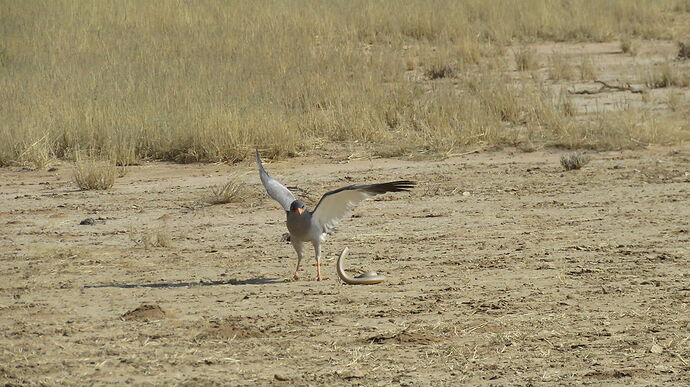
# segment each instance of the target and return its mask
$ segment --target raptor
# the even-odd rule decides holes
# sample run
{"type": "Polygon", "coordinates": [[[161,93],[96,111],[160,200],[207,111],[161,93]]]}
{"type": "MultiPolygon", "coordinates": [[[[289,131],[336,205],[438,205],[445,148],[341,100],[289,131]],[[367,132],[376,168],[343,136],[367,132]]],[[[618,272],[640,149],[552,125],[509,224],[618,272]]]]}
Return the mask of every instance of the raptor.
{"type": "Polygon", "coordinates": [[[320,261],[322,254],[322,246],[327,235],[335,230],[336,225],[347,215],[347,212],[368,198],[389,192],[399,192],[408,191],[416,185],[415,181],[402,180],[383,183],[362,185],[351,185],[327,192],[323,195],[313,211],[309,211],[303,201],[296,199],[291,191],[268,174],[264,168],[258,150],[256,156],[256,161],[259,171],[260,178],[269,196],[278,202],[286,212],[286,223],[290,236],[290,241],[297,254],[297,264],[294,277],[297,281],[300,277],[301,263],[304,256],[304,244],[309,242],[313,245],[315,252],[318,282],[325,279],[321,273],[320,261]]]}

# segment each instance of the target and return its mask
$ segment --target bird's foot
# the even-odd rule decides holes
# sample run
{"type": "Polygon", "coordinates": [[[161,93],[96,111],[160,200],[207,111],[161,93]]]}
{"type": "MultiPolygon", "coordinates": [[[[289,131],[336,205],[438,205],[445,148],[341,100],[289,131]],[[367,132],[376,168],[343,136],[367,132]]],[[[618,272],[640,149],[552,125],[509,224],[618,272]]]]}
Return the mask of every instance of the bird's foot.
{"type": "Polygon", "coordinates": [[[317,275],[317,276],[316,280],[319,281],[323,281],[328,280],[328,277],[320,276],[322,275],[317,275]]]}
{"type": "Polygon", "coordinates": [[[300,280],[301,275],[299,271],[296,271],[294,274],[293,279],[296,281],[300,280]]]}

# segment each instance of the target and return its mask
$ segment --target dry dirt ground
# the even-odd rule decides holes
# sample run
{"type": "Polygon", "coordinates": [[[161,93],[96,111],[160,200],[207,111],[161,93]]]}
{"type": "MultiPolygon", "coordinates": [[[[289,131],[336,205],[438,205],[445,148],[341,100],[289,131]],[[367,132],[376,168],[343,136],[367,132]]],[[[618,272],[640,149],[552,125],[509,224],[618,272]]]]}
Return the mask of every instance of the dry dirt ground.
{"type": "Polygon", "coordinates": [[[6,385],[125,385],[317,385],[582,384],[690,384],[690,146],[681,146],[633,151],[591,153],[591,162],[580,170],[565,172],[558,162],[562,152],[545,150],[529,153],[507,150],[453,156],[443,160],[407,161],[350,157],[342,151],[267,163],[267,169],[285,184],[307,190],[312,204],[324,191],[352,183],[412,179],[420,183],[412,193],[386,195],[360,205],[326,244],[324,264],[330,279],[316,283],[313,256],[308,261],[301,281],[290,280],[296,260],[292,247],[280,239],[285,231],[283,210],[262,191],[254,165],[183,165],[151,163],[131,167],[110,191],[78,191],[71,180],[72,168],[67,162],[51,172],[5,168],[0,170],[0,247],[0,381],[6,385]],[[245,204],[204,205],[201,201],[210,186],[224,183],[232,172],[240,172],[252,195],[245,204]],[[335,274],[335,257],[344,246],[350,246],[349,271],[377,270],[389,276],[387,283],[370,286],[341,285],[335,274]],[[295,170],[306,165],[314,172],[306,177],[295,170]],[[79,225],[84,218],[94,218],[94,225],[79,225]]]}

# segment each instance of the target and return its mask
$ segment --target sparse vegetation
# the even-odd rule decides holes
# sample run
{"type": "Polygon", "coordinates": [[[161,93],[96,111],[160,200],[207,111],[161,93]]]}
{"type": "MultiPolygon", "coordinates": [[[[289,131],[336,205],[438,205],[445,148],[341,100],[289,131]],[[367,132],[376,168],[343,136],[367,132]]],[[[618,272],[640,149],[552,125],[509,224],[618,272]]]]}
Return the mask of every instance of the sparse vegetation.
{"type": "Polygon", "coordinates": [[[48,143],[47,136],[44,136],[26,147],[23,152],[19,155],[18,160],[20,164],[27,165],[37,169],[42,169],[49,165],[52,157],[50,146],[48,143]]]}
{"type": "Polygon", "coordinates": [[[690,59],[690,41],[679,41],[678,44],[678,51],[677,58],[683,60],[690,59]]]}
{"type": "Polygon", "coordinates": [[[251,194],[245,183],[240,180],[240,176],[234,174],[225,184],[218,186],[214,186],[210,188],[209,192],[205,198],[205,201],[210,204],[220,204],[242,202],[251,196],[251,194]]]}
{"type": "MultiPolygon", "coordinates": [[[[467,90],[441,81],[429,86],[429,79],[460,79],[478,64],[498,78],[513,66],[505,65],[508,47],[514,47],[518,70],[537,71],[537,52],[529,45],[536,41],[596,41],[671,37],[679,0],[612,0],[607,2],[534,0],[497,2],[474,0],[459,2],[432,1],[328,2],[315,7],[312,3],[262,4],[246,1],[232,2],[170,3],[126,1],[80,3],[60,0],[46,4],[0,0],[0,20],[4,37],[0,49],[0,117],[0,132],[7,140],[0,144],[0,165],[27,162],[41,164],[47,158],[73,159],[75,149],[82,149],[124,166],[149,158],[186,162],[244,160],[256,145],[264,149],[266,157],[293,155],[319,141],[355,141],[401,151],[443,151],[473,143],[500,143],[513,140],[512,134],[502,134],[505,121],[518,126],[528,122],[512,116],[505,108],[498,116],[492,104],[465,100],[467,90]]],[[[552,138],[554,126],[536,128],[552,138]]],[[[542,88],[541,81],[535,78],[529,88],[542,88]]],[[[555,77],[564,78],[563,72],[553,68],[555,77]]]]}
{"type": "Polygon", "coordinates": [[[132,225],[128,229],[128,233],[129,239],[137,245],[143,246],[147,250],[156,247],[160,247],[169,248],[173,246],[172,237],[167,227],[160,225],[153,228],[147,229],[140,233],[138,233],[132,225]]]}
{"type": "Polygon", "coordinates": [[[168,248],[172,247],[172,237],[169,231],[165,228],[160,228],[144,234],[142,239],[145,249],[152,247],[161,247],[168,248]]]}
{"type": "Polygon", "coordinates": [[[581,169],[584,165],[588,163],[589,159],[588,156],[583,153],[579,152],[572,152],[574,153],[569,153],[561,156],[560,161],[561,164],[566,171],[581,169]]]}
{"type": "Polygon", "coordinates": [[[529,71],[537,69],[539,65],[536,55],[533,49],[526,46],[523,46],[516,50],[514,54],[515,58],[516,66],[517,71],[529,71]]]}
{"type": "Polygon", "coordinates": [[[78,159],[75,164],[73,178],[78,187],[83,190],[105,190],[109,189],[114,185],[115,179],[118,174],[118,168],[109,161],[95,160],[90,159],[86,160],[78,159]]]}
{"type": "Polygon", "coordinates": [[[635,56],[637,55],[637,51],[636,47],[634,43],[630,37],[625,37],[621,40],[620,44],[621,52],[635,56]]]}
{"type": "Polygon", "coordinates": [[[551,79],[556,80],[573,80],[575,77],[575,71],[573,66],[570,62],[570,58],[560,55],[552,55],[549,59],[549,72],[551,79]]]}
{"type": "Polygon", "coordinates": [[[597,77],[596,69],[590,57],[582,57],[579,68],[580,72],[580,79],[590,81],[595,80],[597,77]]]}
{"type": "Polygon", "coordinates": [[[426,70],[426,75],[431,79],[449,78],[455,76],[455,71],[453,67],[447,64],[440,65],[435,65],[426,70]]]}
{"type": "Polygon", "coordinates": [[[666,103],[673,112],[679,111],[681,107],[683,99],[681,95],[674,93],[672,93],[668,95],[666,103]]]}
{"type": "Polygon", "coordinates": [[[679,71],[671,65],[671,63],[667,61],[659,65],[653,66],[647,70],[647,71],[644,75],[644,82],[646,86],[653,89],[658,88],[663,88],[676,86],[677,87],[686,87],[690,86],[690,73],[687,71],[679,71]]]}

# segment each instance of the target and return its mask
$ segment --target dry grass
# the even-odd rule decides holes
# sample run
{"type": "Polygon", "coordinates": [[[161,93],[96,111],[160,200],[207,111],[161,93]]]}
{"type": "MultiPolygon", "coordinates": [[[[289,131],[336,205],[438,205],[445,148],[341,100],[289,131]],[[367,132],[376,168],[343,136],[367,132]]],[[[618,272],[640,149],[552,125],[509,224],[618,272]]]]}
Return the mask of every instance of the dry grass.
{"type": "Polygon", "coordinates": [[[576,75],[575,69],[571,63],[571,59],[567,57],[562,55],[558,55],[554,54],[549,59],[549,75],[552,80],[574,80],[576,75]]]}
{"type": "MultiPolygon", "coordinates": [[[[545,0],[494,2],[471,0],[460,2],[437,1],[327,2],[320,4],[298,1],[289,4],[215,1],[174,3],[157,1],[81,2],[58,0],[46,4],[0,0],[0,22],[3,38],[0,47],[0,132],[6,140],[0,146],[0,166],[26,161],[40,165],[47,158],[73,159],[75,149],[84,149],[122,165],[134,164],[144,157],[182,162],[243,160],[259,145],[268,157],[287,156],[308,148],[315,141],[354,141],[397,147],[404,153],[413,148],[443,150],[469,143],[504,141],[496,127],[506,120],[489,121],[496,114],[491,104],[464,103],[464,90],[451,91],[443,84],[451,77],[460,77],[471,66],[500,64],[506,47],[538,41],[605,41],[628,35],[637,39],[673,37],[671,22],[682,7],[682,0],[630,0],[556,2],[545,0]],[[424,81],[409,75],[420,67],[427,72],[424,81]],[[470,115],[469,109],[490,109],[470,115]],[[433,77],[438,87],[425,84],[433,77]],[[461,105],[459,113],[448,112],[461,105]]],[[[516,53],[520,70],[536,69],[535,54],[526,48],[516,53]]]]}
{"type": "Polygon", "coordinates": [[[47,167],[50,163],[52,156],[50,147],[47,141],[47,136],[44,136],[26,147],[23,152],[19,155],[18,160],[20,164],[32,166],[37,169],[41,169],[47,167]]]}
{"type": "Polygon", "coordinates": [[[677,41],[678,47],[678,51],[677,58],[683,60],[685,60],[690,59],[690,41],[679,41],[678,43],[677,41]]]}
{"type": "Polygon", "coordinates": [[[590,81],[597,79],[596,69],[592,60],[591,57],[582,57],[579,68],[580,74],[580,79],[590,81]]]}
{"type": "Polygon", "coordinates": [[[440,65],[435,65],[426,70],[426,75],[431,79],[449,78],[454,77],[456,72],[454,68],[450,65],[446,64],[442,64],[440,65]]]}
{"type": "Polygon", "coordinates": [[[142,239],[145,249],[152,247],[160,247],[169,248],[173,246],[172,241],[172,237],[170,233],[167,228],[160,228],[144,234],[142,239]]]}
{"type": "Polygon", "coordinates": [[[580,152],[575,152],[567,154],[561,156],[560,161],[561,164],[566,171],[581,169],[584,165],[588,163],[589,159],[588,156],[580,152]]]}
{"type": "Polygon", "coordinates": [[[147,250],[151,248],[160,247],[169,248],[173,246],[172,236],[167,227],[163,225],[159,225],[153,228],[144,230],[143,232],[139,233],[131,225],[128,229],[128,234],[131,241],[147,250]]]}
{"type": "Polygon", "coordinates": [[[684,100],[683,96],[676,93],[670,93],[666,99],[666,103],[671,110],[671,111],[676,112],[680,111],[682,107],[684,100]]]}
{"type": "Polygon", "coordinates": [[[536,70],[539,66],[535,51],[527,46],[523,46],[516,50],[514,54],[515,58],[516,66],[517,71],[527,71],[536,70]]]}
{"type": "Polygon", "coordinates": [[[209,192],[204,199],[208,203],[213,205],[218,204],[234,203],[246,201],[252,194],[245,183],[241,180],[239,175],[233,175],[225,184],[218,186],[214,186],[209,189],[209,192]]]}
{"type": "Polygon", "coordinates": [[[620,44],[621,52],[635,56],[637,55],[637,48],[636,46],[630,37],[625,37],[621,40],[620,44]]]}
{"type": "Polygon", "coordinates": [[[671,62],[667,61],[658,65],[651,66],[642,77],[646,86],[653,89],[659,88],[676,87],[686,87],[690,86],[690,73],[688,73],[688,69],[679,69],[673,66],[671,62]]]}
{"type": "Polygon", "coordinates": [[[110,162],[97,160],[77,160],[74,170],[73,179],[79,188],[83,190],[106,190],[111,188],[114,184],[116,177],[119,173],[118,168],[110,162]]]}

